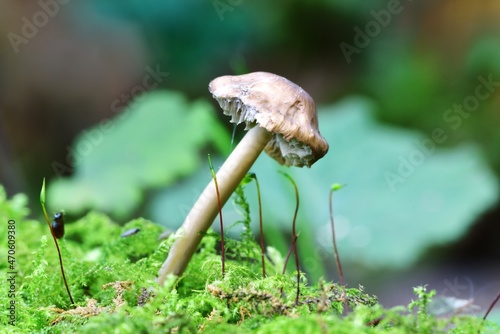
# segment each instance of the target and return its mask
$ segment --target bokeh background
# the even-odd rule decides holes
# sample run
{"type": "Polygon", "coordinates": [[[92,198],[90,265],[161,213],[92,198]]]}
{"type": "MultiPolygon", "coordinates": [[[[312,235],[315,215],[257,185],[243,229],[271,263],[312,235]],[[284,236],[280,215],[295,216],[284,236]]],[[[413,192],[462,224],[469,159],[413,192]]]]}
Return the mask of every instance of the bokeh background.
{"type": "MultiPolygon", "coordinates": [[[[472,299],[483,311],[500,290],[499,262],[500,208],[498,198],[500,165],[500,6],[497,1],[309,1],[216,0],[156,1],[6,1],[0,3],[0,136],[0,181],[9,196],[22,192],[28,195],[33,218],[42,217],[37,200],[43,176],[49,183],[49,210],[65,209],[71,221],[94,209],[109,213],[118,224],[141,215],[173,230],[179,226],[189,207],[211,177],[205,158],[210,152],[219,166],[228,153],[233,129],[207,91],[208,83],[216,76],[266,70],[287,77],[307,90],[317,102],[321,131],[330,143],[330,153],[309,170],[288,170],[296,180],[301,194],[299,250],[310,279],[338,279],[333,260],[328,217],[328,194],[332,182],[348,185],[333,195],[340,254],[349,286],[365,285],[367,291],[378,295],[385,307],[408,302],[414,285],[427,284],[439,293],[444,311],[458,308],[459,300],[472,299]]],[[[253,168],[262,184],[267,243],[283,251],[288,249],[291,220],[295,204],[293,189],[276,170],[286,170],[263,154],[253,168]]],[[[238,220],[237,208],[227,203],[224,218],[228,225],[238,220]]],[[[257,212],[254,186],[245,186],[253,214],[257,212]]],[[[242,137],[243,129],[237,128],[235,141],[242,137]]],[[[229,231],[237,238],[238,226],[229,231]]]]}

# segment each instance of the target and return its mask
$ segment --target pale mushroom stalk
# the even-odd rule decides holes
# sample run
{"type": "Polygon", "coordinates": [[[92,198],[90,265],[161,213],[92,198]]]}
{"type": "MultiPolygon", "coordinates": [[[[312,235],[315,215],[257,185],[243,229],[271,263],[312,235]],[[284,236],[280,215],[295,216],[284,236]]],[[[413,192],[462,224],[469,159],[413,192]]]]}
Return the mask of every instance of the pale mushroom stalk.
{"type": "MultiPolygon", "coordinates": [[[[157,279],[158,284],[163,284],[167,274],[180,275],[184,270],[200,242],[204,233],[211,225],[218,213],[218,207],[214,181],[212,180],[207,186],[194,205],[185,220],[182,226],[182,234],[175,242],[171,248],[167,259],[163,264],[157,279]]],[[[244,177],[265,147],[271,138],[271,133],[259,126],[255,126],[246,133],[246,134],[235,148],[216,174],[218,182],[222,205],[224,205],[244,177]]]]}
{"type": "MultiPolygon", "coordinates": [[[[313,100],[303,89],[281,76],[264,72],[256,72],[238,76],[224,76],[214,79],[209,85],[209,90],[222,107],[224,114],[231,116],[231,123],[246,123],[246,129],[250,129],[225,162],[216,175],[218,183],[222,206],[224,205],[263,150],[280,163],[288,166],[309,167],[326,154],[329,146],[319,132],[315,105],[313,100]]],[[[160,269],[157,282],[162,285],[167,275],[181,275],[195,252],[204,234],[211,225],[218,212],[218,206],[215,182],[212,180],[197,200],[181,227],[167,258],[160,269]]]]}

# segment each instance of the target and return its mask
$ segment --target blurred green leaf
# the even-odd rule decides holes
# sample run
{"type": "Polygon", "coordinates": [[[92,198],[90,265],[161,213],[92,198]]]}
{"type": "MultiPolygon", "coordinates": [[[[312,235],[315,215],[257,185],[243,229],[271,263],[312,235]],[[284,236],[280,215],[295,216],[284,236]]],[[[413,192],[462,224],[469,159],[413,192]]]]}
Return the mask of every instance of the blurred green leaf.
{"type": "Polygon", "coordinates": [[[500,51],[499,38],[495,36],[486,35],[475,41],[474,45],[472,45],[467,54],[466,68],[471,73],[493,73],[496,78],[500,70],[500,62],[498,55],[500,51]]]}
{"type": "MultiPolygon", "coordinates": [[[[445,101],[448,96],[442,93],[443,89],[439,65],[434,56],[429,54],[420,54],[416,55],[402,46],[394,51],[398,56],[388,57],[380,52],[375,54],[371,61],[375,72],[365,76],[364,83],[367,89],[380,103],[379,115],[385,120],[396,124],[414,128],[425,125],[432,127],[435,122],[439,120],[442,115],[439,111],[448,107],[445,101]]],[[[381,47],[387,47],[388,42],[380,41],[381,47]]]]}
{"type": "MultiPolygon", "coordinates": [[[[331,183],[337,182],[348,186],[335,194],[333,202],[339,249],[342,260],[360,263],[373,268],[384,266],[402,268],[413,264],[428,246],[451,242],[462,236],[478,216],[493,204],[498,198],[497,180],[484,162],[480,151],[474,145],[464,145],[451,149],[440,148],[440,143],[430,155],[425,154],[422,143],[431,148],[427,137],[418,132],[405,130],[379,124],[372,117],[373,106],[367,99],[351,98],[330,107],[319,108],[319,120],[322,133],[331,145],[330,152],[310,169],[289,168],[288,172],[295,180],[299,188],[301,203],[297,225],[299,249],[306,269],[317,275],[321,273],[321,261],[333,261],[331,235],[328,213],[328,197],[331,183]],[[411,159],[419,165],[409,169],[404,181],[391,183],[387,181],[387,172],[397,173],[402,161],[411,159]]],[[[283,168],[267,156],[261,156],[251,170],[260,178],[262,194],[264,226],[278,226],[289,233],[295,204],[294,194],[289,185],[276,171],[283,168]]],[[[177,191],[162,195],[172,201],[174,197],[178,206],[188,204],[197,196],[192,190],[206,186],[192,182],[188,187],[190,191],[184,191],[185,197],[177,191]]],[[[163,203],[160,198],[153,206],[156,219],[164,222],[166,215],[172,218],[172,211],[161,213],[163,203]]],[[[257,198],[252,190],[248,194],[254,224],[258,221],[257,198]]],[[[226,205],[224,218],[229,222],[234,209],[226,205]]],[[[274,236],[266,235],[268,245],[274,245],[274,236]]],[[[209,177],[208,168],[203,168],[201,173],[209,177]]],[[[448,134],[455,130],[443,127],[443,131],[448,134]]],[[[184,219],[179,216],[176,221],[184,219]]]]}
{"type": "Polygon", "coordinates": [[[228,133],[216,119],[214,110],[207,101],[188,102],[180,93],[165,91],[158,91],[145,94],[132,103],[114,119],[109,127],[97,126],[80,134],[72,148],[79,158],[75,163],[75,171],[72,178],[49,181],[48,194],[48,203],[52,208],[60,207],[71,213],[79,213],[88,208],[109,212],[118,217],[128,216],[141,203],[143,190],[169,185],[176,180],[193,172],[206,160],[197,153],[200,149],[211,144],[220,152],[228,152],[230,140],[228,133]]]}

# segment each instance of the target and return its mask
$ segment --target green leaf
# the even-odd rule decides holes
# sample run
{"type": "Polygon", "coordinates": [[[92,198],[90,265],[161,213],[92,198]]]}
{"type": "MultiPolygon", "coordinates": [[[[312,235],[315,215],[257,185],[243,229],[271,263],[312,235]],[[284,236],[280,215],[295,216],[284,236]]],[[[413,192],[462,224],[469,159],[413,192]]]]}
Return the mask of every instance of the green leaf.
{"type": "Polygon", "coordinates": [[[230,139],[227,131],[220,125],[215,116],[215,112],[209,103],[201,100],[189,103],[182,94],[168,91],[157,91],[145,94],[132,103],[106,126],[100,125],[82,133],[77,139],[72,148],[76,159],[74,175],[70,178],[52,181],[48,190],[49,204],[54,207],[60,207],[71,213],[78,213],[88,208],[109,212],[118,217],[128,216],[140,204],[144,190],[168,185],[180,178],[189,175],[207,161],[197,153],[200,149],[211,144],[218,152],[228,152],[230,139]]]}

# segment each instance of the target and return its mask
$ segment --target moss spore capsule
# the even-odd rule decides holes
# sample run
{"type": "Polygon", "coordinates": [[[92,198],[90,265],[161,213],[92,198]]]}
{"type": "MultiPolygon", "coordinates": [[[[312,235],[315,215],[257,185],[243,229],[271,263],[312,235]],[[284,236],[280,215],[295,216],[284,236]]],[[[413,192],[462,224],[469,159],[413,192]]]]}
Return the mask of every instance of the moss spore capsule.
{"type": "Polygon", "coordinates": [[[64,235],[65,232],[64,227],[64,217],[63,212],[59,212],[53,215],[54,220],[51,224],[51,227],[54,234],[57,239],[61,239],[64,235]]]}

